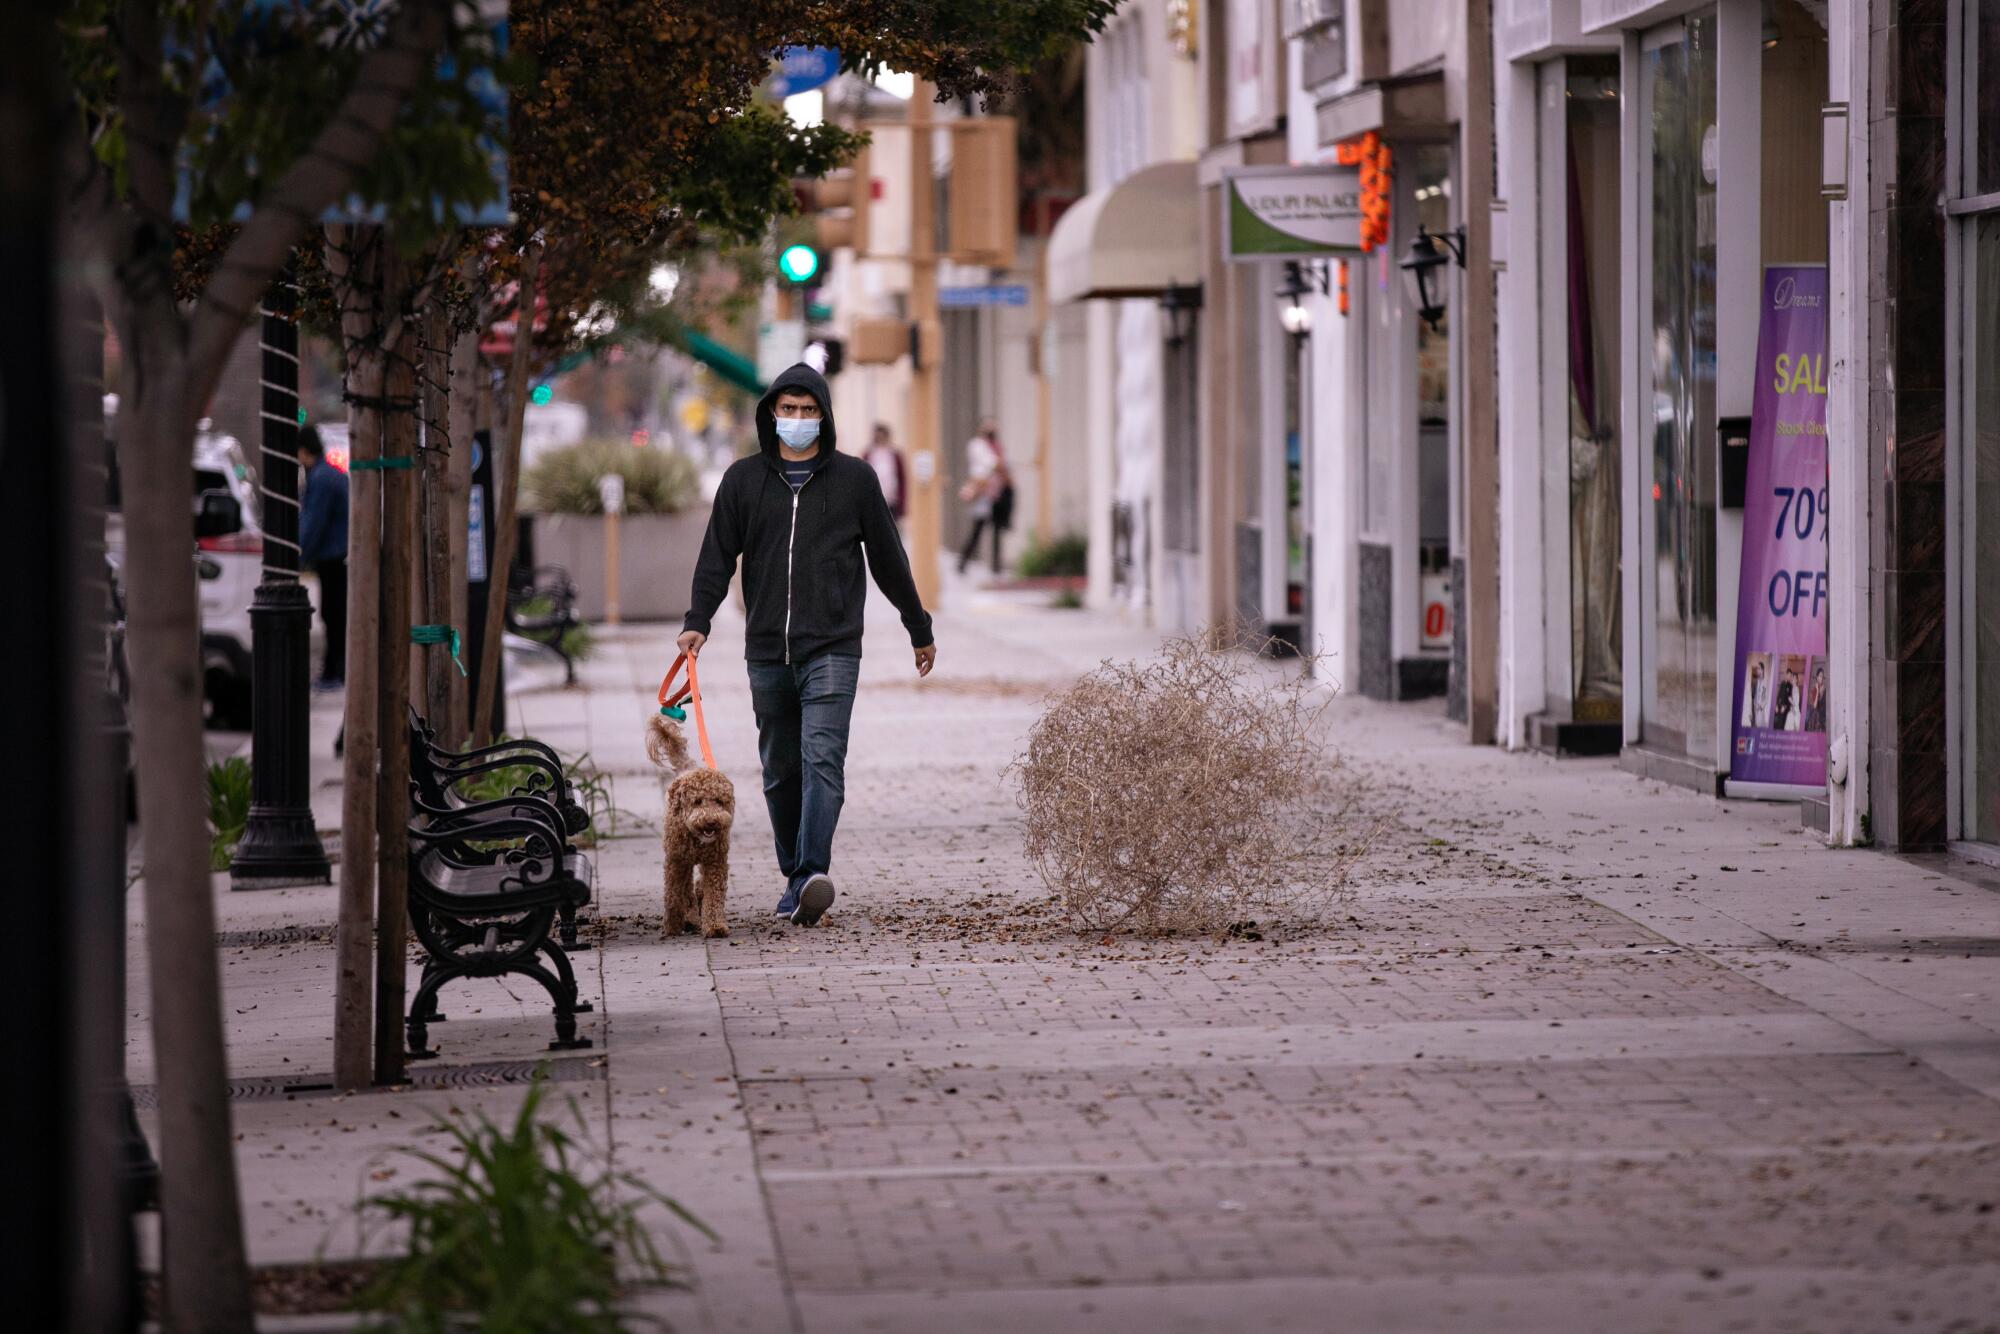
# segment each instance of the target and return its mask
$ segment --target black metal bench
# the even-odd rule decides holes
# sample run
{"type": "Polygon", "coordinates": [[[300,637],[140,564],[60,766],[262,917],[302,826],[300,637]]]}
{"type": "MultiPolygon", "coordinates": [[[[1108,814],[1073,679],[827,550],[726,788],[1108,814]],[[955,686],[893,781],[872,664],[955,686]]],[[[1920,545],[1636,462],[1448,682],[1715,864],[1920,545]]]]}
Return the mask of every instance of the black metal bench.
{"type": "Polygon", "coordinates": [[[567,684],[575,682],[574,661],[563,644],[568,632],[583,622],[576,608],[579,593],[563,566],[544,565],[514,576],[510,581],[505,610],[505,626],[514,633],[550,648],[561,657],[565,665],[567,684]]]}
{"type": "MultiPolygon", "coordinates": [[[[456,753],[438,746],[426,722],[413,708],[410,712],[410,768],[413,805],[425,815],[449,815],[463,811],[471,804],[457,789],[458,784],[494,772],[525,770],[525,777],[499,805],[511,800],[527,810],[543,812],[564,830],[566,851],[575,851],[568,839],[590,830],[590,812],[580,803],[555,750],[533,739],[510,739],[478,749],[456,753]]],[[[576,905],[565,904],[560,914],[559,936],[565,949],[590,948],[577,940],[576,905]]],[[[469,862],[493,860],[479,845],[484,841],[474,835],[463,840],[454,854],[469,862]]]]}
{"type": "Polygon", "coordinates": [[[410,826],[409,883],[411,927],[428,954],[420,986],[410,1002],[406,1026],[409,1056],[419,1058],[437,1055],[428,1045],[428,1025],[441,1018],[435,1005],[442,986],[459,978],[520,974],[540,983],[553,1000],[556,1035],[550,1049],[589,1047],[590,1039],[577,1037],[575,1015],[591,1006],[579,1000],[574,972],[564,949],[550,934],[560,914],[590,900],[589,859],[568,846],[565,827],[546,810],[518,797],[467,805],[445,812],[423,811],[410,826]]]}

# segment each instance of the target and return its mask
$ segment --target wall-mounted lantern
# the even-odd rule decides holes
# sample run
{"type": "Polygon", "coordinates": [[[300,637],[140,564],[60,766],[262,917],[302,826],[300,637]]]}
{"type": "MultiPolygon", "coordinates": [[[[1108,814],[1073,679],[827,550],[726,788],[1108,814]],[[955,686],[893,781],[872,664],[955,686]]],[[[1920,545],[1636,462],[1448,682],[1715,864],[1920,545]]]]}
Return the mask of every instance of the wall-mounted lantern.
{"type": "Polygon", "coordinates": [[[1157,299],[1167,325],[1166,342],[1174,347],[1182,347],[1193,334],[1197,314],[1203,304],[1203,290],[1201,285],[1186,286],[1170,283],[1157,299]]]}
{"type": "Polygon", "coordinates": [[[1273,293],[1281,301],[1279,316],[1285,332],[1295,337],[1305,337],[1311,330],[1311,313],[1304,303],[1304,296],[1315,290],[1324,295],[1329,292],[1328,277],[1323,264],[1286,261],[1284,283],[1273,293]]]}
{"type": "Polygon", "coordinates": [[[1406,255],[1398,264],[1406,276],[1412,301],[1420,317],[1434,329],[1438,328],[1447,306],[1448,284],[1445,269],[1448,259],[1446,251],[1439,248],[1439,241],[1449,250],[1449,257],[1462,269],[1465,264],[1463,225],[1448,233],[1430,233],[1420,225],[1406,255]]]}

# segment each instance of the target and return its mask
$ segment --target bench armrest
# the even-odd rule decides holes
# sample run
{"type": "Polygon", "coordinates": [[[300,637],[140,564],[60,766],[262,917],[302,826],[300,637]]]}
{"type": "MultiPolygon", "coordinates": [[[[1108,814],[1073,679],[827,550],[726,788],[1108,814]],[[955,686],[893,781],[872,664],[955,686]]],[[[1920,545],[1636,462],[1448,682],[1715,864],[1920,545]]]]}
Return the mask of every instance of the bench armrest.
{"type": "Polygon", "coordinates": [[[546,800],[528,796],[512,796],[439,811],[419,804],[417,809],[427,818],[424,827],[435,841],[462,841],[467,838],[488,838],[505,836],[494,832],[504,826],[533,826],[533,831],[555,840],[557,847],[568,846],[568,829],[560,810],[546,800]]]}

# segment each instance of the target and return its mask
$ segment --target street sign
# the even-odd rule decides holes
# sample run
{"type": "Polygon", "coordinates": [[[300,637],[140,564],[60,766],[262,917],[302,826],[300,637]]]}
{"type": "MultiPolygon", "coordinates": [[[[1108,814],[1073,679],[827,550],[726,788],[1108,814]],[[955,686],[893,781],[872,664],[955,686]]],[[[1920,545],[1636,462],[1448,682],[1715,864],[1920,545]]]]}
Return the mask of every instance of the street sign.
{"type": "Polygon", "coordinates": [[[1225,236],[1225,253],[1233,260],[1300,259],[1361,254],[1362,195],[1359,168],[1334,165],[1233,168],[1223,171],[1225,236]]]}
{"type": "Polygon", "coordinates": [[[993,306],[1023,307],[1028,304],[1029,292],[1025,285],[982,285],[976,286],[942,287],[938,293],[940,309],[954,309],[993,306]]]}
{"type": "Polygon", "coordinates": [[[832,79],[839,70],[839,52],[833,48],[795,46],[784,48],[780,55],[778,69],[770,78],[768,87],[772,97],[782,99],[820,87],[832,79]]]}

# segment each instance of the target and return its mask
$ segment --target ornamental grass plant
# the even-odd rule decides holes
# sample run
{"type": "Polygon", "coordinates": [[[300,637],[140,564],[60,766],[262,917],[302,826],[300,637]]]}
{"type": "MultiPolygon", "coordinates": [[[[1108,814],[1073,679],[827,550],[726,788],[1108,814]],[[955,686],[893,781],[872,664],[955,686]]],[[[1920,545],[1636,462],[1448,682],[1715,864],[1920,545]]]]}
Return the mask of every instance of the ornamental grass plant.
{"type": "MultiPolygon", "coordinates": [[[[363,1327],[377,1334],[444,1334],[448,1331],[480,1331],[484,1334],[614,1334],[644,1320],[627,1310],[627,1298],[639,1287],[686,1287],[686,1274],[663,1259],[640,1212],[649,1202],[663,1206],[676,1222],[713,1239],[713,1233],[678,1203],[629,1173],[618,1172],[580,1136],[539,1115],[546,1086],[539,1074],[510,1125],[499,1125],[482,1115],[445,1119],[437,1127],[450,1141],[446,1153],[412,1152],[437,1175],[401,1191],[366,1199],[362,1211],[376,1227],[399,1226],[408,1230],[407,1253],[388,1261],[359,1297],[360,1309],[379,1318],[363,1327]]],[[[571,1113],[580,1132],[582,1114],[572,1101],[571,1113]]]]}
{"type": "Polygon", "coordinates": [[[591,515],[603,513],[598,479],[615,473],[625,482],[625,514],[674,514],[691,506],[699,494],[699,478],[694,463],[680,452],[596,438],[546,452],[525,470],[522,477],[522,504],[526,510],[543,513],[591,515]]]}

